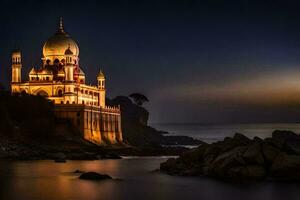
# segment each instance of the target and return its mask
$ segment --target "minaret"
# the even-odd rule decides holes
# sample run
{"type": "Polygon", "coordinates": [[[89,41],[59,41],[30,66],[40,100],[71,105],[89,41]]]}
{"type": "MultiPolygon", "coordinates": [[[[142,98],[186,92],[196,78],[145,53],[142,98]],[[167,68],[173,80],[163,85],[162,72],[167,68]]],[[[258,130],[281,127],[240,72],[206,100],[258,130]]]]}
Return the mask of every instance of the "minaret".
{"type": "Polygon", "coordinates": [[[67,50],[65,52],[66,61],[65,70],[65,81],[68,82],[74,82],[74,70],[75,66],[74,61],[74,57],[73,53],[70,49],[70,45],[67,50]]]}
{"type": "Polygon", "coordinates": [[[105,77],[102,71],[100,70],[99,74],[97,75],[98,87],[99,91],[100,89],[99,96],[99,106],[101,107],[105,107],[105,92],[106,94],[105,85],[105,77]]]}
{"type": "Polygon", "coordinates": [[[70,49],[70,47],[67,47],[69,48],[65,51],[66,63],[65,68],[64,66],[65,72],[65,86],[64,99],[65,103],[75,103],[76,95],[75,90],[74,92],[75,87],[74,78],[74,72],[75,66],[74,61],[74,57],[73,53],[70,49]]]}
{"type": "Polygon", "coordinates": [[[12,53],[12,76],[11,83],[21,83],[21,70],[22,66],[21,57],[21,51],[19,50],[14,50],[12,53]]]}

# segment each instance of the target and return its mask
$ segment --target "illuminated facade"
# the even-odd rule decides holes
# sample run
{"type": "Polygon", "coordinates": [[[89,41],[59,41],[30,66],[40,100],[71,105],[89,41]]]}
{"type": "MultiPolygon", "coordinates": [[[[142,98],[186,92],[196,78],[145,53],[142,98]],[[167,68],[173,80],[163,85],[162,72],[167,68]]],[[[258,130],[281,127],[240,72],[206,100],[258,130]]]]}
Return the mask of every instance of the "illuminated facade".
{"type": "Polygon", "coordinates": [[[42,66],[38,69],[32,68],[28,76],[28,81],[22,81],[21,75],[22,69],[21,53],[18,49],[12,52],[12,66],[11,89],[11,93],[24,93],[44,96],[55,103],[55,115],[59,118],[69,119],[80,131],[85,140],[98,144],[114,144],[122,142],[121,118],[120,107],[112,107],[106,106],[105,101],[106,90],[105,87],[105,77],[101,70],[97,76],[97,86],[93,86],[85,84],[85,74],[79,64],[79,48],[76,42],[64,31],[62,20],[61,18],[57,32],[45,42],[43,49],[42,66]]]}

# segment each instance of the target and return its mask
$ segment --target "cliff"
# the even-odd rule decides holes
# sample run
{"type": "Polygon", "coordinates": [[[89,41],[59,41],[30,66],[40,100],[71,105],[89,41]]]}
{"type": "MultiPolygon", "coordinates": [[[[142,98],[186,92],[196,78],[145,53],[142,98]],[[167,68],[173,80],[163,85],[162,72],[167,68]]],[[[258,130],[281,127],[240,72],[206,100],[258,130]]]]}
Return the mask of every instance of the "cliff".
{"type": "MultiPolygon", "coordinates": [[[[163,144],[178,142],[178,138],[170,138],[163,136],[162,133],[148,126],[147,123],[149,114],[147,110],[134,104],[126,97],[118,97],[112,100],[107,101],[112,105],[122,105],[123,135],[128,145],[122,146],[114,146],[100,147],[90,143],[81,138],[78,132],[68,120],[57,120],[53,112],[53,104],[43,97],[27,95],[12,95],[8,92],[0,91],[0,158],[17,159],[55,159],[63,154],[65,159],[88,159],[111,158],[118,157],[115,155],[177,155],[187,149],[184,148],[167,148],[160,146],[163,144]]],[[[199,143],[199,141],[183,137],[187,142],[199,143]]]]}
{"type": "Polygon", "coordinates": [[[132,145],[139,146],[150,146],[171,145],[197,145],[202,144],[202,142],[186,136],[165,136],[166,132],[157,130],[149,126],[148,125],[149,112],[141,106],[134,104],[131,99],[126,96],[118,96],[112,99],[107,99],[106,101],[108,105],[114,106],[121,105],[122,125],[123,137],[125,141],[132,145]]]}

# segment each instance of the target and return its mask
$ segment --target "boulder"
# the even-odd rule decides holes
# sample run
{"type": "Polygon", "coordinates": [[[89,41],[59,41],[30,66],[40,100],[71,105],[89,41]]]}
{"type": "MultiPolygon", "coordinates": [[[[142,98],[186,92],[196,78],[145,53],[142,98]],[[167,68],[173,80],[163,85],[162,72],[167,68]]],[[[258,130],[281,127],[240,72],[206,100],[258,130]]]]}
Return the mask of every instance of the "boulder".
{"type": "Polygon", "coordinates": [[[171,158],[169,159],[165,162],[160,164],[160,170],[163,171],[167,172],[169,174],[176,174],[178,170],[177,169],[177,162],[175,158],[171,158]]]}
{"type": "Polygon", "coordinates": [[[273,162],[274,158],[280,153],[280,149],[279,149],[275,147],[270,144],[266,143],[263,143],[262,146],[262,152],[265,159],[266,164],[269,165],[273,162]]]}
{"type": "Polygon", "coordinates": [[[226,176],[226,173],[228,169],[238,166],[245,165],[245,162],[242,157],[243,154],[247,148],[248,147],[243,146],[241,147],[237,147],[232,150],[219,155],[219,156],[215,158],[213,162],[209,165],[208,166],[208,172],[210,175],[217,176],[215,175],[223,177],[226,176]]]}
{"type": "Polygon", "coordinates": [[[56,153],[49,154],[49,156],[50,156],[55,160],[62,160],[66,159],[66,155],[64,153],[60,152],[56,153]]]}
{"type": "Polygon", "coordinates": [[[283,150],[289,154],[296,154],[300,155],[300,135],[296,134],[293,132],[289,131],[285,131],[275,130],[272,134],[272,139],[276,142],[282,145],[283,150]]]}
{"type": "Polygon", "coordinates": [[[259,140],[255,140],[247,149],[243,155],[243,157],[247,164],[254,164],[263,165],[264,163],[264,158],[262,152],[262,142],[259,140]]]}
{"type": "Polygon", "coordinates": [[[87,173],[82,173],[79,177],[79,179],[92,180],[104,180],[111,179],[113,178],[106,174],[101,174],[94,172],[85,172],[87,173]]]}
{"type": "Polygon", "coordinates": [[[228,178],[240,179],[241,178],[246,179],[244,178],[251,179],[262,179],[266,176],[266,172],[264,167],[259,165],[250,165],[248,166],[240,166],[234,167],[228,170],[226,175],[227,175],[228,178]]]}
{"type": "Polygon", "coordinates": [[[271,177],[277,178],[280,179],[286,179],[291,180],[300,179],[300,156],[296,155],[290,155],[281,152],[274,160],[270,169],[270,173],[271,177]]]}
{"type": "Polygon", "coordinates": [[[85,172],[80,170],[76,169],[78,170],[73,171],[73,173],[80,173],[81,174],[85,172]]]}
{"type": "Polygon", "coordinates": [[[223,152],[229,151],[235,148],[236,147],[241,146],[245,146],[250,144],[251,142],[251,140],[247,137],[239,133],[237,133],[231,138],[227,137],[222,141],[218,142],[212,145],[217,145],[222,153],[223,152]]]}
{"type": "Polygon", "coordinates": [[[206,144],[194,149],[188,151],[184,153],[177,159],[173,158],[160,165],[160,169],[172,175],[194,176],[205,175],[225,179],[250,179],[261,180],[267,178],[274,178],[277,180],[300,180],[300,156],[294,148],[300,148],[300,142],[298,145],[298,135],[288,131],[286,136],[281,132],[276,131],[273,135],[274,138],[262,139],[256,137],[252,140],[237,133],[233,138],[226,138],[222,141],[211,144],[206,144]]]}

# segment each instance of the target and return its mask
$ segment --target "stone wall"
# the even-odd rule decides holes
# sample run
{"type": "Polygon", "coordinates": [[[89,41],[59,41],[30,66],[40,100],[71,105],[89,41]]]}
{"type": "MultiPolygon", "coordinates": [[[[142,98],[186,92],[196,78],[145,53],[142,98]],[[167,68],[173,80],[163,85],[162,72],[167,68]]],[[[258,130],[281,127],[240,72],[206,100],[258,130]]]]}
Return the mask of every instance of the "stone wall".
{"type": "Polygon", "coordinates": [[[57,118],[64,119],[68,119],[72,124],[72,125],[78,129],[83,138],[93,143],[100,145],[113,144],[117,144],[122,143],[123,139],[122,137],[121,120],[121,115],[119,107],[106,107],[102,108],[94,106],[90,106],[77,104],[59,104],[55,106],[55,114],[57,118]]]}

